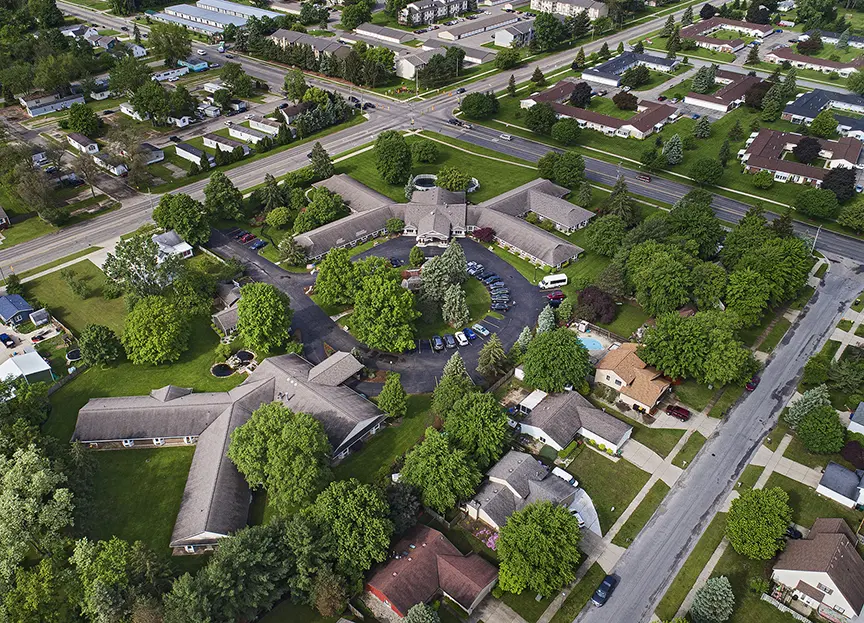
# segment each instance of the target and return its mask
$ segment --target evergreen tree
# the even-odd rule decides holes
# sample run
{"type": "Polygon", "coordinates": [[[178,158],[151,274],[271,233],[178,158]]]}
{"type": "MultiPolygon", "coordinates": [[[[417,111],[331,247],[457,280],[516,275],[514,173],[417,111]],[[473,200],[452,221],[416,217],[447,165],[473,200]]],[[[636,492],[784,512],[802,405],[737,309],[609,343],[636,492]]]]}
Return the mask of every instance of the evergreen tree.
{"type": "Polygon", "coordinates": [[[547,83],[545,77],[538,65],[534,71],[532,75],[531,80],[536,86],[543,86],[547,83]]]}
{"type": "Polygon", "coordinates": [[[680,24],[683,26],[687,26],[693,24],[693,11],[692,6],[688,6],[685,10],[681,17],[680,24]]]}
{"type": "MultiPolygon", "coordinates": [[[[667,58],[675,58],[677,53],[680,48],[681,44],[680,34],[677,26],[668,40],[666,46],[667,54],[667,58]]],[[[671,20],[671,14],[670,17],[671,20]]]]}
{"type": "Polygon", "coordinates": [[[679,164],[683,161],[683,147],[682,140],[679,134],[675,134],[666,143],[663,148],[662,154],[666,159],[667,164],[671,166],[679,164]]]}
{"type": "Polygon", "coordinates": [[[636,211],[625,180],[622,175],[617,179],[613,188],[602,209],[602,214],[610,214],[619,216],[623,221],[629,225],[635,224],[636,218],[636,211]]]}
{"type": "Polygon", "coordinates": [[[712,65],[700,67],[693,79],[692,83],[692,87],[695,93],[706,94],[714,87],[716,75],[717,66],[712,64],[712,65]]]}
{"type": "Polygon", "coordinates": [[[512,73],[508,82],[507,89],[508,95],[512,97],[516,97],[517,95],[516,82],[515,77],[512,73]]]}
{"type": "Polygon", "coordinates": [[[745,61],[745,65],[755,66],[759,64],[760,60],[759,53],[759,45],[752,45],[749,50],[748,55],[745,61]]]}
{"type": "Polygon", "coordinates": [[[729,580],[725,575],[720,577],[710,578],[703,587],[698,590],[695,597],[689,613],[690,617],[694,623],[724,623],[730,618],[735,606],[735,600],[729,580]]]}
{"type": "Polygon", "coordinates": [[[509,366],[509,361],[499,337],[495,334],[493,334],[481,349],[478,358],[478,364],[476,370],[481,375],[490,380],[499,376],[505,372],[509,366]]]}
{"type": "Polygon", "coordinates": [[[519,337],[513,347],[518,347],[519,350],[524,353],[533,338],[531,328],[526,326],[520,333],[519,337]]]}
{"type": "Polygon", "coordinates": [[[378,398],[377,405],[383,411],[390,417],[397,418],[404,416],[407,411],[407,395],[401,383],[401,374],[393,372],[388,372],[386,379],[378,398]]]}
{"type": "Polygon", "coordinates": [[[722,144],[718,154],[718,159],[723,167],[725,168],[727,164],[731,157],[731,153],[730,142],[727,137],[722,144]]]}
{"type": "Polygon", "coordinates": [[[616,49],[616,55],[620,55],[624,53],[625,49],[624,48],[623,40],[622,42],[619,42],[618,46],[616,49]]]}
{"type": "Polygon", "coordinates": [[[609,48],[608,43],[604,42],[598,54],[599,57],[604,60],[609,58],[611,56],[611,52],[609,48]]]}
{"type": "Polygon", "coordinates": [[[710,121],[708,117],[703,115],[697,122],[695,127],[693,131],[693,134],[696,138],[703,139],[709,138],[711,134],[711,125],[710,121]]]}
{"type": "Polygon", "coordinates": [[[842,32],[835,46],[838,50],[846,50],[849,44],[848,44],[850,33],[850,29],[848,28],[842,32]]]}
{"type": "Polygon", "coordinates": [[[803,394],[800,398],[790,404],[788,408],[783,415],[784,421],[790,425],[793,429],[797,429],[798,426],[805,417],[818,408],[831,405],[831,399],[827,387],[823,384],[806,391],[803,394]]]}
{"type": "Polygon", "coordinates": [[[735,123],[729,131],[727,135],[730,141],[737,141],[743,138],[743,131],[741,127],[740,120],[736,119],[735,123]]]}
{"type": "Polygon", "coordinates": [[[464,326],[470,319],[470,314],[465,297],[465,293],[461,286],[457,284],[453,284],[445,290],[444,298],[442,308],[442,318],[452,327],[464,326]]]}
{"type": "Polygon", "coordinates": [[[793,66],[788,71],[782,84],[781,103],[787,102],[795,98],[797,86],[797,69],[793,66]]]}
{"type": "Polygon", "coordinates": [[[556,325],[556,320],[554,311],[551,306],[547,305],[540,313],[538,317],[537,328],[537,335],[555,329],[556,325]]]}
{"type": "Polygon", "coordinates": [[[442,378],[467,378],[468,376],[464,361],[460,353],[456,352],[451,357],[445,364],[442,374],[442,378]]]}
{"type": "Polygon", "coordinates": [[[771,229],[777,238],[789,238],[793,236],[794,232],[792,224],[793,218],[792,220],[791,210],[787,210],[771,223],[771,229]]]}
{"type": "Polygon", "coordinates": [[[633,52],[639,54],[645,53],[644,52],[644,45],[641,39],[633,46],[633,52]]]}
{"type": "Polygon", "coordinates": [[[769,100],[766,95],[766,99],[763,102],[762,112],[760,117],[763,122],[772,122],[778,120],[782,113],[782,106],[778,98],[773,98],[769,100]]]}
{"type": "Polygon", "coordinates": [[[667,19],[661,32],[661,37],[668,38],[672,36],[675,28],[675,23],[673,15],[670,14],[667,19]]]}
{"type": "Polygon", "coordinates": [[[325,179],[331,177],[334,173],[334,166],[329,155],[320,142],[316,141],[312,148],[310,158],[312,169],[318,179],[325,179]]]}
{"type": "Polygon", "coordinates": [[[592,203],[593,193],[590,183],[586,180],[579,185],[577,196],[577,201],[579,205],[587,208],[592,203]]]}
{"type": "Polygon", "coordinates": [[[584,68],[586,63],[586,59],[584,50],[581,46],[574,60],[572,69],[576,70],[580,70],[584,68]]]}

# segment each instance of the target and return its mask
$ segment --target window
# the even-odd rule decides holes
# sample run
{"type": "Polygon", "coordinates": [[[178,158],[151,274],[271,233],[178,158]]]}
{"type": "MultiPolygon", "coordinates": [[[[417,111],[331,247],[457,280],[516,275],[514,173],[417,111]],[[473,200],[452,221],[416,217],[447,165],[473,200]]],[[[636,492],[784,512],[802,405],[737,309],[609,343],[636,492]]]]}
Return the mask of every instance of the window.
{"type": "Polygon", "coordinates": [[[611,380],[611,379],[610,375],[606,375],[606,379],[607,381],[611,380]]]}
{"type": "Polygon", "coordinates": [[[828,595],[834,594],[833,593],[833,589],[830,588],[820,583],[817,584],[817,589],[828,595]]]}
{"type": "Polygon", "coordinates": [[[185,551],[190,554],[194,554],[195,552],[195,546],[191,545],[186,545],[184,548],[185,551]]]}
{"type": "Polygon", "coordinates": [[[839,606],[836,605],[832,608],[836,611],[841,614],[843,614],[845,613],[845,609],[839,606]]]}
{"type": "Polygon", "coordinates": [[[622,385],[622,382],[618,379],[615,380],[615,385],[620,386],[622,385]]]}
{"type": "Polygon", "coordinates": [[[184,443],[188,445],[190,445],[194,443],[194,438],[191,436],[185,436],[184,439],[184,443]]]}

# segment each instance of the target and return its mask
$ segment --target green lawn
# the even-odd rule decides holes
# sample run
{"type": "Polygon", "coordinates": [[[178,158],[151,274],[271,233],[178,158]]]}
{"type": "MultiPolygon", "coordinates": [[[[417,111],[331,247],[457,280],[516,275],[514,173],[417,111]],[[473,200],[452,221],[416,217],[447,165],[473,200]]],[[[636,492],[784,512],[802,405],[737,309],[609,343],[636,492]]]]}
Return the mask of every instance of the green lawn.
{"type": "Polygon", "coordinates": [[[617,107],[611,98],[596,96],[591,98],[590,104],[587,109],[600,114],[622,119],[629,119],[638,113],[634,110],[622,110],[617,107]]]}
{"type": "Polygon", "coordinates": [[[679,571],[666,593],[656,608],[655,613],[663,620],[671,620],[675,615],[703,569],[721,541],[725,533],[725,513],[718,513],[714,518],[679,571]]]}
{"type": "Polygon", "coordinates": [[[660,428],[650,427],[635,419],[627,417],[615,409],[604,404],[589,395],[589,397],[594,405],[633,427],[632,438],[653,450],[662,457],[667,457],[686,431],[682,429],[660,428]]]}
{"type": "Polygon", "coordinates": [[[90,453],[95,462],[92,492],[92,503],[96,509],[94,518],[86,531],[88,538],[106,540],[114,536],[131,542],[141,540],[160,555],[169,555],[168,546],[194,452],[194,447],[169,448],[103,451],[90,453]]]}
{"type": "Polygon", "coordinates": [[[842,319],[837,323],[837,328],[844,332],[848,332],[852,327],[854,323],[850,320],[846,319],[842,319]]]}
{"type": "Polygon", "coordinates": [[[767,488],[778,486],[789,494],[793,522],[808,528],[812,526],[815,519],[822,517],[836,517],[843,518],[854,531],[864,516],[861,511],[847,508],[829,499],[817,494],[812,488],[775,472],[769,478],[765,486],[767,488]]]}
{"type": "MultiPolygon", "coordinates": [[[[846,79],[840,78],[833,80],[829,77],[829,74],[820,71],[809,69],[797,69],[797,74],[800,79],[806,79],[829,84],[834,84],[842,87],[846,85],[846,79]]],[[[774,64],[762,61],[754,65],[745,65],[744,69],[757,69],[771,73],[778,67],[774,64]]],[[[781,75],[785,76],[787,70],[782,70],[781,75]]]]}
{"type": "Polygon", "coordinates": [[[597,511],[603,532],[608,531],[649,479],[649,475],[624,459],[615,462],[586,446],[582,446],[575,454],[575,458],[567,469],[579,481],[580,485],[590,496],[597,511]],[[615,483],[614,487],[609,485],[615,483]]]}
{"type": "MultiPolygon", "coordinates": [[[[382,469],[389,469],[394,461],[415,445],[419,440],[428,426],[432,425],[434,418],[430,410],[431,395],[410,395],[408,401],[408,412],[399,424],[386,427],[368,441],[360,452],[351,455],[334,469],[334,475],[338,479],[356,478],[362,482],[373,483],[382,476],[382,469]]],[[[389,475],[389,471],[384,476],[389,475]]]]}
{"type": "Polygon", "coordinates": [[[535,593],[529,590],[524,590],[521,594],[517,594],[506,592],[503,593],[501,600],[520,615],[524,619],[529,623],[535,623],[548,607],[550,603],[550,598],[543,598],[538,601],[535,593]]]}
{"type": "Polygon", "coordinates": [[[107,279],[102,271],[94,264],[87,259],[70,266],[79,279],[83,279],[91,289],[90,297],[83,300],[73,294],[68,285],[62,281],[59,270],[24,284],[26,296],[37,300],[48,308],[52,314],[77,335],[88,324],[95,322],[110,327],[118,333],[122,332],[124,319],[126,314],[125,305],[122,297],[107,301],[102,295],[102,289],[107,279]]]}
{"type": "Polygon", "coordinates": [[[657,480],[651,488],[646,496],[627,520],[612,540],[612,543],[626,548],[630,545],[650,519],[663,500],[670,491],[670,487],[661,480],[657,480]]]}
{"type": "MultiPolygon", "coordinates": [[[[479,203],[526,183],[538,177],[537,168],[519,166],[464,152],[447,145],[436,143],[439,151],[438,162],[431,164],[416,165],[411,169],[414,175],[422,173],[436,173],[444,166],[452,166],[465,173],[469,173],[479,181],[480,185],[479,189],[469,195],[468,199],[473,203],[479,203]]],[[[381,179],[376,167],[376,158],[374,149],[352,157],[337,164],[336,173],[344,173],[398,202],[407,202],[404,192],[404,181],[394,185],[388,184],[381,179]]],[[[410,144],[424,139],[410,135],[405,140],[410,144]]],[[[480,151],[472,146],[472,150],[479,155],[480,151]]]]}
{"type": "Polygon", "coordinates": [[[707,405],[713,396],[717,392],[717,388],[711,389],[698,383],[692,379],[688,379],[682,383],[673,387],[674,393],[680,401],[696,410],[701,412],[707,405]]]}
{"type": "Polygon", "coordinates": [[[789,309],[799,310],[803,309],[809,301],[812,296],[815,292],[815,288],[811,286],[804,286],[796,299],[789,303],[789,309]]]}
{"type": "Polygon", "coordinates": [[[605,577],[606,573],[596,561],[568,595],[561,607],[551,620],[551,623],[569,623],[574,620],[579,613],[589,601],[592,595],[605,577]]]}
{"type": "Polygon", "coordinates": [[[43,427],[43,431],[65,443],[72,435],[79,410],[90,398],[112,396],[144,395],[155,389],[171,384],[183,387],[190,387],[197,391],[227,391],[240,383],[245,378],[237,374],[221,380],[210,375],[210,367],[216,361],[213,351],[218,344],[218,335],[211,329],[209,317],[199,317],[192,322],[189,337],[190,348],[183,354],[178,362],[158,366],[140,365],[125,362],[106,368],[90,368],[51,396],[52,412],[43,427]]]}
{"type": "Polygon", "coordinates": [[[690,69],[691,65],[685,65],[678,68],[675,72],[671,73],[662,72],[654,70],[650,70],[650,77],[648,82],[634,89],[635,92],[646,91],[653,89],[670,80],[676,75],[678,75],[690,69]]]}
{"type": "Polygon", "coordinates": [[[701,433],[694,431],[685,443],[673,460],[673,464],[683,469],[690,465],[707,440],[701,433]]]}
{"type": "MultiPolygon", "coordinates": [[[[677,53],[681,56],[700,58],[721,63],[730,63],[736,60],[736,55],[724,52],[715,52],[706,48],[698,47],[692,50],[681,50],[677,53]]],[[[646,50],[651,50],[660,51],[665,53],[668,38],[660,36],[661,31],[659,30],[646,36],[631,40],[631,46],[641,40],[646,50]],[[652,43],[647,43],[649,39],[652,43]]]]}
{"type": "Polygon", "coordinates": [[[739,489],[752,489],[758,480],[764,470],[764,466],[748,465],[747,464],[735,486],[739,489]]]}
{"type": "Polygon", "coordinates": [[[732,406],[744,392],[744,386],[738,386],[734,387],[730,386],[726,386],[722,391],[723,392],[712,407],[708,414],[710,417],[721,418],[726,410],[732,406]]]}
{"type": "Polygon", "coordinates": [[[841,62],[848,62],[853,60],[862,54],[861,49],[850,46],[844,50],[837,48],[834,44],[823,43],[823,46],[819,51],[802,53],[797,51],[797,45],[794,46],[796,53],[817,58],[835,60],[841,62]]]}
{"type": "MultiPolygon", "coordinates": [[[[470,278],[463,284],[470,315],[470,319],[464,326],[469,326],[485,317],[489,310],[491,302],[490,294],[479,280],[470,278]]],[[[432,324],[424,323],[421,317],[415,320],[415,333],[418,338],[427,338],[445,333],[452,333],[455,329],[442,320],[432,324]]]]}
{"type": "Polygon", "coordinates": [[[830,454],[818,454],[809,452],[797,435],[793,433],[791,442],[784,452],[783,456],[791,460],[812,468],[824,469],[829,462],[835,462],[854,470],[855,468],[838,453],[830,454]]]}
{"type": "Polygon", "coordinates": [[[749,587],[750,581],[757,578],[770,580],[772,565],[772,561],[751,560],[739,554],[730,546],[724,552],[712,573],[712,577],[725,576],[729,579],[735,598],[735,607],[732,617],[728,619],[728,623],[748,623],[757,621],[761,623],[793,623],[796,619],[789,614],[782,612],[766,602],[761,601],[759,594],[752,592],[749,587]]]}
{"type": "Polygon", "coordinates": [[[631,335],[651,317],[641,309],[642,308],[630,301],[624,301],[619,307],[618,315],[611,323],[598,325],[626,339],[631,335]]]}
{"type": "Polygon", "coordinates": [[[739,330],[738,334],[740,338],[746,346],[751,347],[756,345],[760,337],[779,312],[779,310],[768,309],[763,314],[760,321],[757,325],[739,330]]]}
{"type": "Polygon", "coordinates": [[[782,339],[783,337],[791,326],[791,322],[784,317],[781,317],[765,337],[757,350],[768,353],[772,352],[782,339]]]}

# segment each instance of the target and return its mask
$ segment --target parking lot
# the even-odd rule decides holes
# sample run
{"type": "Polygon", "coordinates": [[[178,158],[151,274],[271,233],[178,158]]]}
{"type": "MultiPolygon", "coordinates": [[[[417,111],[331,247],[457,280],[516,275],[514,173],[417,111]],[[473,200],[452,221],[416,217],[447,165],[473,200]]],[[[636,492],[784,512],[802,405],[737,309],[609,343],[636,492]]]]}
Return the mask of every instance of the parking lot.
{"type": "Polygon", "coordinates": [[[225,231],[225,235],[226,235],[252,250],[259,250],[267,246],[268,242],[259,238],[254,234],[246,230],[235,227],[225,231]]]}

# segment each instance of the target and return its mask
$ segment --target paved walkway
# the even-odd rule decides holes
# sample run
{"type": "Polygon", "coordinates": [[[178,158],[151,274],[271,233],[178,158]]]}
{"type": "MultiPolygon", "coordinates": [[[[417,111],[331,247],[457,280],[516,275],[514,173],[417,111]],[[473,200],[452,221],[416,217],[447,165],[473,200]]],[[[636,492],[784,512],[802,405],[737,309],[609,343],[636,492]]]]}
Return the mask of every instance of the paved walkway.
{"type": "Polygon", "coordinates": [[[848,331],[844,331],[838,327],[835,327],[830,338],[832,340],[839,341],[840,345],[833,357],[834,361],[839,360],[848,345],[857,346],[861,346],[864,342],[864,338],[860,337],[855,334],[864,321],[864,312],[855,312],[850,308],[843,314],[843,319],[852,321],[852,326],[848,331]]]}
{"type": "Polygon", "coordinates": [[[488,623],[527,623],[521,616],[500,600],[489,596],[473,611],[469,618],[469,623],[477,623],[480,621],[484,621],[488,623]]]}
{"type": "Polygon", "coordinates": [[[681,606],[676,614],[679,617],[684,617],[689,610],[695,597],[696,592],[706,583],[730,542],[724,537],[699,575],[690,591],[685,598],[681,606]]]}

